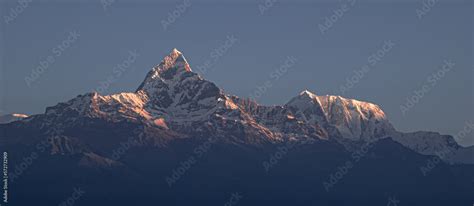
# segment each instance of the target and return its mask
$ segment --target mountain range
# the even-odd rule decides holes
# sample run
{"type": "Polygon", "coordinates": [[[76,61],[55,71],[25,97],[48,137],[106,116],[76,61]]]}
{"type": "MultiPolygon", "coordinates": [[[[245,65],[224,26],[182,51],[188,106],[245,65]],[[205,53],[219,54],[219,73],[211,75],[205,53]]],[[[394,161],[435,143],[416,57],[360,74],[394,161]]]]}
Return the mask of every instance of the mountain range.
{"type": "Polygon", "coordinates": [[[181,52],[174,48],[159,64],[151,69],[135,91],[104,95],[94,92],[78,96],[68,101],[46,108],[44,114],[3,118],[0,127],[0,151],[8,151],[10,159],[11,202],[28,203],[59,204],[75,186],[81,185],[85,192],[84,197],[78,200],[78,204],[91,205],[113,204],[122,205],[137,202],[141,205],[163,204],[225,204],[227,196],[234,192],[242,192],[242,204],[253,205],[301,205],[305,204],[332,205],[362,204],[369,205],[386,205],[387,196],[396,195],[408,205],[472,205],[474,186],[474,147],[464,147],[458,144],[452,136],[431,132],[406,133],[397,131],[379,106],[372,103],[330,95],[317,95],[305,89],[283,105],[262,105],[253,100],[228,94],[216,85],[194,72],[181,52]],[[44,190],[48,186],[55,195],[48,196],[44,190]],[[349,161],[352,166],[346,167],[349,161]]]}

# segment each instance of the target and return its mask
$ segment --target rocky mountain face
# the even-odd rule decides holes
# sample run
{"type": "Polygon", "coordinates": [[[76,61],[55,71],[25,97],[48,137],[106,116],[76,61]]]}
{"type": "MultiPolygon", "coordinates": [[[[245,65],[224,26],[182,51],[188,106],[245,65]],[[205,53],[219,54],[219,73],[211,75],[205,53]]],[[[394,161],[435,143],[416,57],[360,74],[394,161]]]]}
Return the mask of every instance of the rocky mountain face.
{"type": "MultiPolygon", "coordinates": [[[[395,130],[380,107],[371,103],[335,96],[319,96],[305,90],[282,106],[267,106],[258,104],[254,101],[227,94],[213,83],[204,79],[198,74],[193,72],[189,64],[181,52],[174,50],[148,73],[145,79],[135,92],[104,95],[93,93],[78,96],[70,101],[47,108],[45,114],[34,115],[17,123],[20,127],[31,127],[42,131],[46,135],[50,135],[52,130],[59,135],[65,135],[62,132],[81,127],[91,123],[103,121],[109,124],[123,122],[131,123],[142,127],[135,132],[145,134],[147,130],[158,130],[165,134],[166,138],[145,136],[144,138],[156,144],[162,144],[175,137],[180,138],[186,137],[199,138],[219,137],[219,141],[246,144],[258,144],[308,140],[315,141],[336,141],[351,149],[350,144],[356,142],[369,142],[388,137],[415,151],[425,155],[436,155],[449,162],[469,163],[474,161],[467,155],[457,155],[458,151],[465,154],[473,153],[472,148],[464,148],[458,145],[452,137],[429,132],[401,133],[395,130]],[[450,154],[440,154],[439,150],[450,150],[450,154]],[[466,156],[466,159],[459,156],[466,156]]],[[[97,144],[91,141],[87,144],[97,144]]]]}
{"type": "MultiPolygon", "coordinates": [[[[150,71],[135,92],[102,95],[95,92],[78,96],[66,102],[47,108],[44,114],[33,115],[19,120],[0,125],[0,150],[12,152],[12,168],[22,163],[22,157],[35,153],[42,154],[38,160],[43,166],[33,168],[31,173],[41,176],[42,180],[57,183],[56,177],[67,179],[66,174],[73,173],[79,179],[93,176],[90,185],[96,185],[95,181],[104,182],[105,187],[92,193],[110,190],[121,204],[126,203],[119,198],[127,195],[128,190],[118,192],[120,186],[114,184],[141,185],[134,189],[152,197],[149,180],[158,177],[169,178],[169,172],[181,167],[184,160],[192,165],[205,154],[208,160],[191,175],[193,180],[203,183],[215,182],[215,187],[203,190],[206,195],[219,193],[230,184],[245,191],[245,184],[277,193],[276,188],[283,189],[274,182],[283,182],[305,191],[315,190],[313,181],[319,185],[338,168],[347,163],[347,159],[368,156],[346,181],[355,184],[369,184],[372,188],[367,190],[378,194],[380,187],[391,190],[387,185],[405,183],[403,187],[397,187],[396,191],[405,191],[408,196],[415,191],[405,189],[422,177],[418,169],[435,155],[448,163],[473,163],[472,147],[465,148],[457,144],[453,137],[428,132],[402,133],[395,130],[380,107],[371,103],[335,96],[319,96],[305,90],[283,105],[269,106],[259,104],[252,100],[227,94],[215,84],[194,73],[182,53],[175,49],[150,71]],[[281,167],[275,166],[275,176],[268,177],[261,172],[273,168],[276,153],[290,156],[277,158],[283,162],[281,167]],[[377,176],[391,175],[393,182],[388,181],[386,185],[366,178],[368,173],[377,176]],[[314,176],[311,182],[298,178],[297,183],[284,180],[295,172],[304,177],[314,176]],[[372,145],[374,151],[361,153],[361,145],[372,145]],[[262,162],[267,162],[265,170],[261,169],[262,162]],[[205,178],[209,176],[220,180],[205,178]],[[289,150],[295,152],[291,156],[289,150]]],[[[432,194],[444,191],[434,191],[431,181],[442,179],[464,181],[473,168],[464,165],[462,169],[441,163],[437,171],[418,188],[432,194]]],[[[196,189],[193,185],[181,185],[177,183],[179,190],[162,193],[159,197],[173,204],[177,193],[188,194],[191,200],[196,189]]],[[[11,176],[20,180],[17,192],[25,197],[27,187],[32,194],[36,194],[30,182],[39,176],[20,178],[24,171],[20,170],[11,176]]],[[[464,184],[456,185],[451,198],[462,196],[461,202],[470,200],[463,196],[466,189],[473,186],[464,184]]],[[[347,197],[352,197],[357,188],[342,185],[340,191],[347,197]]],[[[250,196],[256,205],[266,204],[258,198],[250,196]]],[[[324,189],[317,187],[315,194],[325,194],[324,189]]],[[[59,192],[70,183],[66,182],[57,188],[59,192]]],[[[165,188],[170,187],[158,183],[152,187],[165,188]]],[[[313,193],[304,194],[302,199],[311,198],[313,193]]],[[[436,188],[445,187],[447,182],[439,183],[436,188]]],[[[93,199],[89,202],[100,203],[102,198],[93,199]]],[[[292,193],[294,199],[303,193],[292,193]]],[[[422,196],[411,198],[426,201],[422,196]]],[[[361,192],[361,198],[368,194],[361,192]]],[[[330,198],[326,201],[338,201],[330,198]]],[[[179,177],[187,175],[179,173],[179,177]]],[[[281,203],[284,199],[275,202],[281,203]]]]}

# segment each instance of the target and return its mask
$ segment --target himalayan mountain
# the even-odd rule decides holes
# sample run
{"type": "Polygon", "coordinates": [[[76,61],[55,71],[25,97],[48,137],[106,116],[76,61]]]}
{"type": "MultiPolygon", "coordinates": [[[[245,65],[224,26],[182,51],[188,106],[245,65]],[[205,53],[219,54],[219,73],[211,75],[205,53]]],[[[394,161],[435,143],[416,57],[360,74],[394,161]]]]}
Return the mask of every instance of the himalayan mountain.
{"type": "Polygon", "coordinates": [[[181,52],[175,49],[152,69],[135,91],[102,96],[96,92],[84,94],[46,109],[44,113],[28,116],[19,114],[2,117],[0,124],[0,151],[8,153],[8,205],[60,205],[72,199],[75,205],[225,205],[233,195],[238,194],[238,199],[232,203],[246,205],[385,205],[396,198],[400,205],[472,205],[474,198],[474,147],[462,147],[452,136],[431,132],[404,133],[396,130],[380,107],[372,103],[330,95],[321,96],[308,91],[302,91],[283,105],[266,106],[249,99],[228,94],[216,85],[194,72],[181,52]],[[80,190],[80,195],[73,194],[80,190]]]}

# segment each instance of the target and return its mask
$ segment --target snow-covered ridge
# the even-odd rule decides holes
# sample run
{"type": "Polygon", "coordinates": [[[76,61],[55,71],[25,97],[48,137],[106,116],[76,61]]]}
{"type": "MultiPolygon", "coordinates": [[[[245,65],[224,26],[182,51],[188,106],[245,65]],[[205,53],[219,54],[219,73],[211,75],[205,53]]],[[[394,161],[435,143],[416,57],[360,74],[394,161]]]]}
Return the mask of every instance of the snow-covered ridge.
{"type": "Polygon", "coordinates": [[[233,121],[245,128],[251,128],[265,133],[268,138],[273,139],[277,137],[296,136],[328,139],[329,136],[339,136],[353,140],[363,140],[384,136],[393,129],[382,110],[376,105],[370,103],[334,96],[318,96],[306,90],[302,92],[283,106],[269,107],[253,103],[253,109],[247,104],[226,94],[213,83],[204,79],[192,71],[186,59],[180,51],[175,49],[165,57],[159,65],[153,67],[135,93],[122,93],[104,96],[97,93],[82,95],[65,103],[61,103],[54,107],[48,108],[46,114],[52,115],[71,114],[66,111],[73,111],[80,115],[96,118],[104,118],[115,121],[128,120],[154,123],[159,122],[157,126],[164,125],[168,128],[189,131],[202,130],[196,124],[203,125],[218,119],[222,122],[233,121]]]}
{"type": "Polygon", "coordinates": [[[329,122],[337,127],[343,136],[347,138],[358,138],[367,140],[371,138],[380,138],[394,131],[393,127],[386,117],[385,113],[377,105],[352,99],[348,99],[338,96],[318,96],[318,98],[329,122]]]}
{"type": "Polygon", "coordinates": [[[421,154],[437,156],[441,159],[449,163],[459,163],[474,164],[474,146],[468,147],[464,147],[460,146],[452,136],[448,135],[443,135],[437,132],[417,131],[419,132],[405,133],[398,132],[392,135],[392,139],[409,148],[421,154]]]}
{"type": "Polygon", "coordinates": [[[0,116],[0,124],[4,124],[9,123],[11,122],[20,120],[28,117],[28,115],[22,114],[18,114],[12,113],[14,114],[8,114],[0,116]]]}
{"type": "Polygon", "coordinates": [[[193,71],[182,53],[174,48],[171,53],[165,57],[160,64],[152,68],[136,91],[131,93],[121,93],[103,96],[95,92],[79,96],[69,101],[47,109],[41,124],[59,125],[68,124],[75,124],[76,120],[84,117],[101,119],[112,122],[130,121],[191,136],[223,136],[236,141],[249,143],[260,142],[271,142],[298,139],[330,140],[369,141],[390,136],[396,141],[409,148],[422,154],[435,155],[438,149],[459,147],[455,141],[447,141],[439,135],[419,135],[410,133],[404,134],[396,132],[383,111],[377,104],[331,95],[319,96],[307,90],[303,91],[284,105],[278,106],[269,106],[261,105],[253,101],[226,94],[212,82],[206,80],[193,71]]]}
{"type": "Polygon", "coordinates": [[[389,134],[395,130],[386,117],[385,113],[377,105],[370,103],[352,99],[348,99],[338,96],[318,96],[306,90],[298,96],[294,98],[287,103],[288,106],[295,108],[304,113],[309,113],[310,117],[306,116],[314,121],[322,123],[328,123],[336,127],[344,138],[355,140],[368,140],[372,138],[380,138],[389,134]]]}
{"type": "Polygon", "coordinates": [[[64,114],[71,116],[84,116],[92,118],[101,118],[110,121],[122,121],[124,120],[145,123],[168,129],[172,129],[189,133],[204,130],[206,130],[200,127],[206,127],[207,122],[214,121],[236,121],[242,124],[249,125],[252,121],[247,119],[245,115],[241,116],[238,106],[213,83],[203,79],[197,74],[193,72],[183,55],[178,50],[174,49],[160,64],[152,68],[143,82],[134,93],[121,93],[103,96],[95,92],[84,95],[80,95],[73,99],[65,103],[61,103],[53,107],[47,108],[46,115],[55,116],[65,116],[64,114]]]}

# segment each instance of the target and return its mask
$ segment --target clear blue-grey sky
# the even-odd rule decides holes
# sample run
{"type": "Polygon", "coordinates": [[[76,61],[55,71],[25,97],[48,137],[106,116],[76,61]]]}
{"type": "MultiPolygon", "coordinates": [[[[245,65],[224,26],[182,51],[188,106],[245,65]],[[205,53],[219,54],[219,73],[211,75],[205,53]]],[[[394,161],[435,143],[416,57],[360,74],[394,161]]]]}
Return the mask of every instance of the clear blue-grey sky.
{"type": "MultiPolygon", "coordinates": [[[[0,36],[0,113],[42,113],[46,107],[96,89],[109,78],[110,86],[102,89],[105,94],[135,90],[147,72],[175,47],[182,51],[194,70],[207,61],[211,62],[203,76],[217,84],[228,93],[246,97],[253,95],[263,85],[266,91],[258,94],[258,101],[264,104],[283,104],[302,90],[307,89],[319,95],[333,94],[376,103],[381,106],[396,128],[402,131],[428,130],[454,135],[463,129],[468,121],[474,121],[473,66],[473,1],[465,0],[380,0],[309,1],[299,0],[247,0],[233,1],[191,0],[187,1],[115,0],[64,1],[48,0],[2,0],[0,12],[1,21],[0,36]],[[130,64],[118,75],[115,66],[122,63],[130,64]],[[287,57],[295,57],[294,63],[284,66],[287,57]],[[442,68],[445,60],[453,62],[455,66],[442,68]],[[136,51],[136,58],[130,58],[129,51],[136,51]],[[221,56],[213,51],[223,47],[221,56]],[[370,70],[362,70],[364,65],[368,65],[370,70]],[[401,105],[405,105],[406,112],[402,112],[401,105]],[[238,40],[225,42],[230,37],[238,40]],[[174,12],[174,19],[167,17],[174,12]],[[323,33],[320,26],[326,24],[323,33]],[[378,59],[371,55],[379,53],[378,59]],[[340,90],[345,85],[347,90],[340,90]],[[163,22],[168,25],[165,30],[163,22]]],[[[473,132],[466,137],[458,139],[463,145],[474,145],[473,132]]]]}

